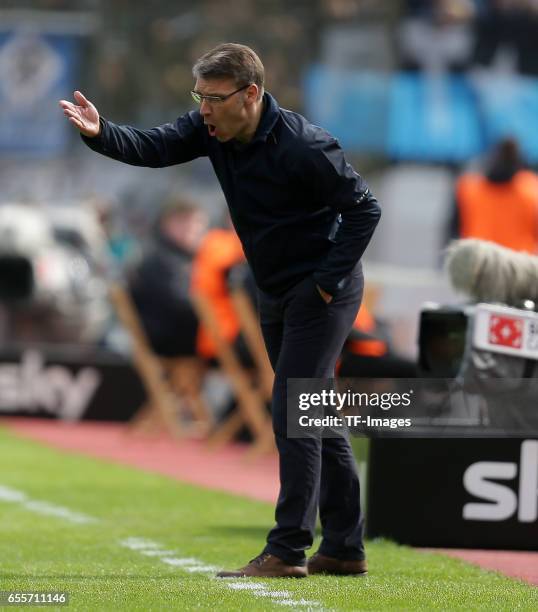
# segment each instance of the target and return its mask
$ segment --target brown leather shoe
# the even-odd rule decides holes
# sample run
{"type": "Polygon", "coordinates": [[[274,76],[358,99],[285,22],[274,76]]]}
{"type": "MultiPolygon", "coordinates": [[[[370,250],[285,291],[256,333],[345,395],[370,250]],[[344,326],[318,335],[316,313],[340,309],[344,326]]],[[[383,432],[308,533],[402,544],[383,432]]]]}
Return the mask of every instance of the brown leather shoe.
{"type": "Polygon", "coordinates": [[[286,577],[303,578],[308,575],[306,566],[295,566],[286,564],[279,558],[268,553],[263,553],[250,561],[246,566],[235,571],[222,571],[217,574],[217,577],[225,578],[230,577],[286,577]]]}
{"type": "Polygon", "coordinates": [[[362,576],[367,575],[367,564],[366,560],[342,560],[326,556],[318,552],[313,555],[308,561],[307,566],[309,574],[325,574],[362,576]]]}

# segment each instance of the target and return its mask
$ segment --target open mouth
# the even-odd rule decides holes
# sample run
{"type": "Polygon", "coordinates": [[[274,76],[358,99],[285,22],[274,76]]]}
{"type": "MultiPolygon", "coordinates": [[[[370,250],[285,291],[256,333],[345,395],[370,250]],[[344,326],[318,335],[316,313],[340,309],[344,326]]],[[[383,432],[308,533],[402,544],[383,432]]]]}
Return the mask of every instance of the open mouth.
{"type": "Polygon", "coordinates": [[[216,126],[212,124],[207,124],[208,129],[210,136],[215,136],[216,132],[216,126]]]}

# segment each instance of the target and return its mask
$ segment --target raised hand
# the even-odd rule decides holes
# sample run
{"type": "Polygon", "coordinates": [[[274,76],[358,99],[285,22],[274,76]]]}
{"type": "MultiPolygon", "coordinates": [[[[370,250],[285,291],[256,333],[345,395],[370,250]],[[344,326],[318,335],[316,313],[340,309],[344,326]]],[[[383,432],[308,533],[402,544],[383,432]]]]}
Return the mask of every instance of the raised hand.
{"type": "Polygon", "coordinates": [[[95,106],[79,91],[74,91],[74,97],[77,104],[64,100],[59,100],[59,105],[63,110],[64,114],[75,127],[84,135],[88,137],[94,137],[98,135],[100,130],[99,114],[95,106]]]}

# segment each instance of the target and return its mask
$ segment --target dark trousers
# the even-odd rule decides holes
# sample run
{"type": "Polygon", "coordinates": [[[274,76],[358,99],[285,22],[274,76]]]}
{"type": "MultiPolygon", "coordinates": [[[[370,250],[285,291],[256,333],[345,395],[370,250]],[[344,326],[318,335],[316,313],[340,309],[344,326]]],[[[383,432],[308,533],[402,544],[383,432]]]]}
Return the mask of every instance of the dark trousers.
{"type": "Polygon", "coordinates": [[[287,406],[287,378],[333,378],[335,365],[354,321],[362,298],[363,286],[362,268],[359,263],[350,276],[346,287],[327,305],[321,296],[312,277],[308,277],[280,297],[275,297],[259,292],[259,306],[262,331],[275,375],[272,405],[272,417],[280,465],[280,492],[275,513],[276,525],[269,533],[265,550],[291,564],[300,565],[305,563],[305,550],[312,546],[318,509],[322,527],[322,541],[319,551],[325,555],[342,559],[361,559],[365,557],[363,542],[363,520],[360,504],[360,492],[354,457],[348,440],[344,437],[293,439],[286,436],[287,406]]]}

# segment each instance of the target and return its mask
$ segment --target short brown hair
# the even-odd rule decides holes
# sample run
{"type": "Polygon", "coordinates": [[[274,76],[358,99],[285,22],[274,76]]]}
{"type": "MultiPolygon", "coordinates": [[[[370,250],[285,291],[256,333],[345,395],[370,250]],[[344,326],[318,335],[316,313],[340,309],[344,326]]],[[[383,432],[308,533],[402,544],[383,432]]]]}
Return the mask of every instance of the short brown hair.
{"type": "Polygon", "coordinates": [[[238,87],[255,84],[259,87],[261,93],[264,87],[264,67],[258,55],[249,47],[241,44],[233,43],[225,43],[216,47],[199,58],[194,65],[192,71],[195,78],[211,79],[224,78],[232,78],[238,87]]]}
{"type": "Polygon", "coordinates": [[[192,214],[201,210],[196,202],[185,196],[175,193],[168,196],[161,207],[158,217],[159,221],[163,221],[173,216],[179,216],[192,214]]]}

